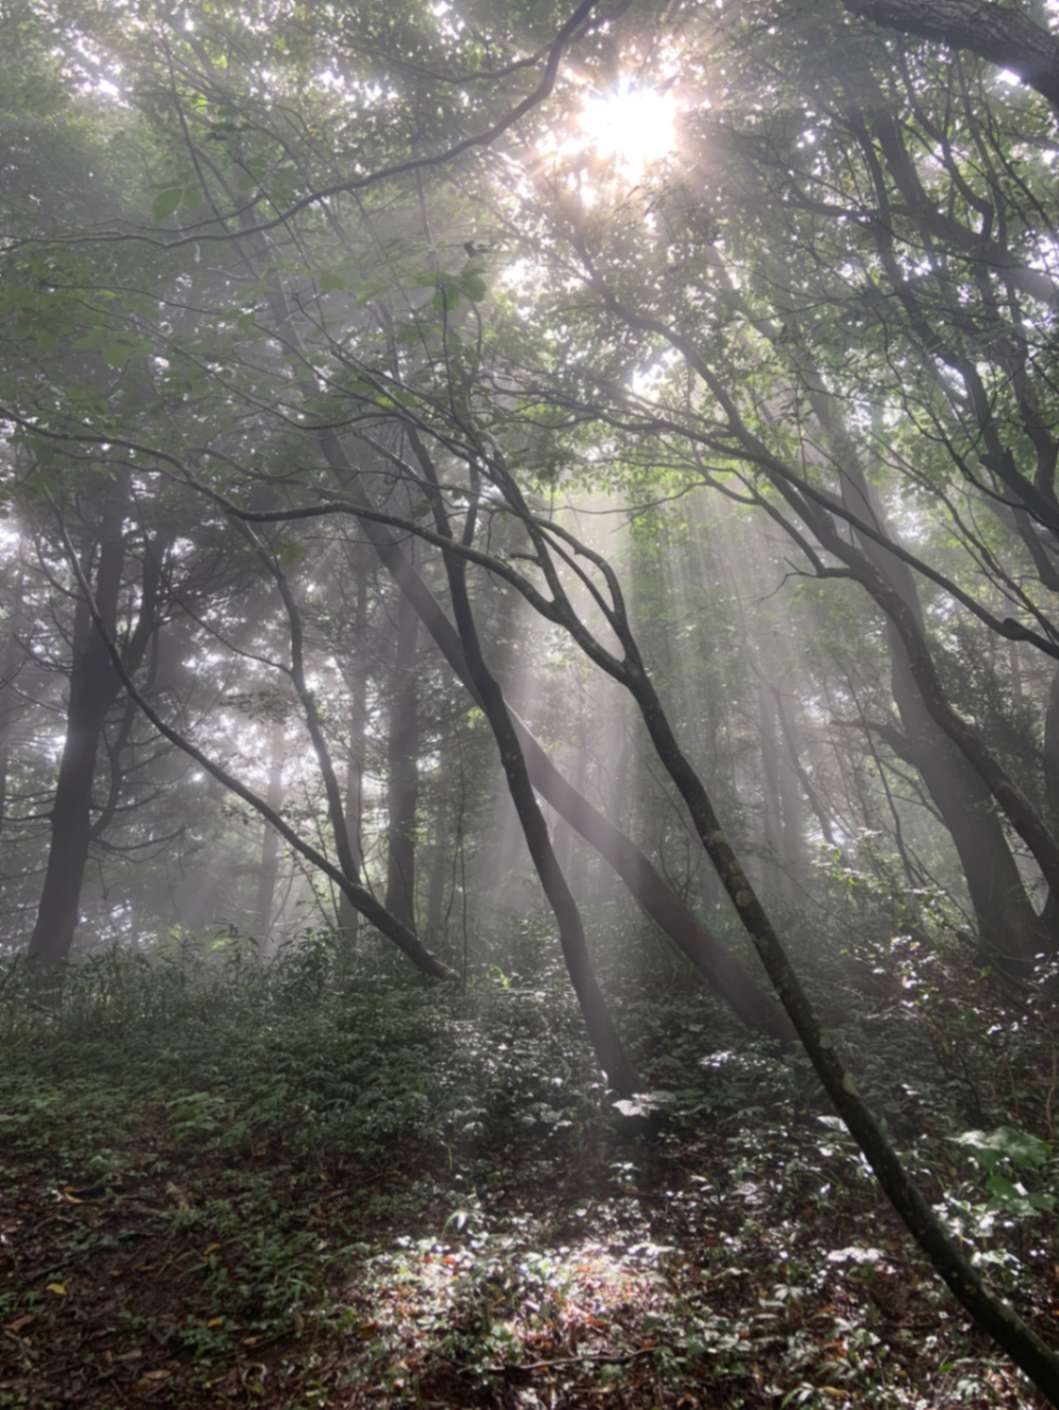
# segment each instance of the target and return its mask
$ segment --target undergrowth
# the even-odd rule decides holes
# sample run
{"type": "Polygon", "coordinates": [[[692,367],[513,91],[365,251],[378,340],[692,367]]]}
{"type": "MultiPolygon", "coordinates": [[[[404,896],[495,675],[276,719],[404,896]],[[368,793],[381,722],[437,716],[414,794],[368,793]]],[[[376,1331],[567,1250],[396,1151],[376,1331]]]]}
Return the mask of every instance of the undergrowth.
{"type": "MultiPolygon", "coordinates": [[[[612,1002],[647,1088],[637,1103],[613,1104],[593,1065],[567,988],[548,970],[474,972],[463,989],[379,974],[318,935],[262,965],[237,940],[212,947],[187,941],[152,959],[115,951],[82,961],[47,991],[16,961],[0,970],[0,1247],[9,1263],[0,1291],[0,1407],[275,1406],[612,1404],[692,1407],[1034,1405],[1033,1395],[920,1265],[803,1059],[748,1035],[676,971],[657,986],[611,976],[612,1002]]],[[[1026,1316],[1046,1328],[1059,1312],[1050,1212],[1057,1181],[1051,1140],[1056,1066],[1049,1028],[983,981],[903,942],[862,952],[827,976],[826,995],[861,1082],[946,1219],[1026,1316]]]]}

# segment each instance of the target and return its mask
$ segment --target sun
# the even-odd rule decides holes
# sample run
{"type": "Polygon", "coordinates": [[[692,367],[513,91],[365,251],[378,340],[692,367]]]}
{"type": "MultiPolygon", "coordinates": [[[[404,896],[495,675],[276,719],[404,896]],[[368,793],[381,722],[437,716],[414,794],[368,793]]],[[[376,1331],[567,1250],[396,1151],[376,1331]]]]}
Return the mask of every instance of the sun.
{"type": "Polygon", "coordinates": [[[672,93],[623,84],[609,93],[588,98],[577,120],[586,145],[602,158],[611,159],[630,174],[639,176],[650,166],[668,155],[676,146],[677,105],[672,93]]]}

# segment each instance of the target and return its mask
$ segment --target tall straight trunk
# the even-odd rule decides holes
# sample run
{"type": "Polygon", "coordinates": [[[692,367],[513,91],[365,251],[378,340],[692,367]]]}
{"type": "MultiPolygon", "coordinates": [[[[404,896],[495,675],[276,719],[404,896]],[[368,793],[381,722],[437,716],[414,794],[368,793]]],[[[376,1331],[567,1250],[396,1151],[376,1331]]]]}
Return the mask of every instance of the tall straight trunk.
{"type": "Polygon", "coordinates": [[[425,931],[429,941],[434,947],[443,936],[446,882],[452,863],[449,843],[453,812],[451,799],[449,795],[448,770],[444,768],[430,851],[427,891],[425,931]]]}
{"type": "Polygon", "coordinates": [[[956,847],[974,912],[983,960],[1019,967],[1040,952],[1054,949],[1054,919],[1047,914],[1037,917],[1005,836],[990,791],[953,742],[941,732],[927,712],[911,673],[903,647],[892,628],[892,688],[910,746],[909,757],[918,769],[956,847]]]}
{"type": "MultiPolygon", "coordinates": [[[[804,758],[805,750],[803,735],[799,722],[791,715],[782,692],[776,691],[777,716],[791,769],[803,795],[820,827],[822,836],[829,845],[834,845],[834,833],[831,817],[818,789],[814,783],[804,758]]],[[[801,837],[801,864],[807,876],[808,870],[804,832],[801,837]]]]}
{"type": "MultiPolygon", "coordinates": [[[[488,808],[486,823],[476,849],[473,873],[478,894],[492,906],[502,907],[507,900],[509,885],[526,870],[527,858],[515,808],[503,780],[500,762],[497,758],[488,765],[493,776],[487,782],[488,808]]],[[[489,669],[501,685],[510,706],[517,711],[526,693],[515,645],[519,634],[521,601],[517,593],[505,583],[482,583],[482,612],[489,611],[490,627],[488,637],[489,669]]],[[[516,904],[521,906],[524,898],[519,894],[516,904]]]]}
{"type": "Polygon", "coordinates": [[[763,771],[766,789],[765,808],[765,839],[779,876],[779,892],[788,903],[795,904],[803,898],[808,869],[802,789],[796,759],[791,755],[794,747],[792,732],[783,717],[783,701],[768,683],[762,681],[759,690],[759,714],[763,771]]]}
{"type": "MultiPolygon", "coordinates": [[[[92,793],[98,750],[109,708],[116,697],[120,683],[85,602],[79,599],[76,607],[65,742],[60,760],[52,813],[49,852],[38,912],[28,951],[31,962],[47,967],[63,962],[71,951],[79,918],[79,906],[90,842],[92,793]]],[[[99,532],[94,594],[99,614],[109,633],[114,638],[124,556],[122,527],[128,498],[128,477],[123,475],[109,487],[103,502],[99,532]]],[[[86,576],[92,565],[86,552],[86,576]]]]}
{"type": "Polygon", "coordinates": [[[790,751],[788,738],[782,725],[783,703],[777,698],[774,702],[776,709],[779,786],[782,817],[781,851],[787,897],[792,902],[802,901],[809,872],[806,838],[804,797],[796,762],[790,751]]]}
{"type": "MultiPolygon", "coordinates": [[[[1019,967],[1042,951],[1055,949],[1055,929],[1048,916],[1037,916],[1017,866],[987,784],[955,742],[945,732],[930,713],[913,669],[906,640],[892,619],[887,627],[891,661],[891,685],[909,747],[909,756],[919,770],[957,850],[974,911],[982,956],[987,961],[1019,967]]],[[[911,570],[883,547],[859,535],[862,551],[922,629],[922,609],[911,570]]],[[[843,500],[852,513],[886,533],[890,532],[854,454],[843,454],[843,500]]]]}
{"type": "Polygon", "coordinates": [[[763,838],[765,855],[763,859],[762,880],[767,879],[770,871],[779,875],[779,890],[786,891],[783,869],[782,841],[783,837],[782,804],[780,794],[777,728],[773,703],[768,686],[762,681],[757,690],[758,723],[763,795],[763,838]]]}
{"type": "Polygon", "coordinates": [[[18,674],[21,653],[18,638],[23,609],[22,603],[24,583],[20,546],[19,565],[13,588],[13,608],[7,623],[8,629],[3,651],[0,655],[0,833],[3,832],[8,809],[7,805],[12,736],[19,709],[14,683],[18,674]]]}
{"type": "MultiPolygon", "coordinates": [[[[355,552],[352,556],[356,592],[352,633],[352,649],[354,672],[350,693],[350,732],[346,757],[344,822],[350,849],[360,873],[364,876],[364,862],[362,845],[364,764],[368,721],[367,696],[367,674],[364,658],[367,623],[367,571],[363,553],[355,552]]],[[[350,940],[357,938],[359,914],[344,891],[340,896],[338,914],[338,930],[350,940]]]]}
{"type": "Polygon", "coordinates": [[[418,698],[416,663],[418,617],[412,605],[402,593],[398,601],[397,641],[391,685],[387,751],[388,769],[387,795],[388,829],[386,907],[412,930],[416,930],[415,913],[416,815],[418,796],[418,698]]]}
{"type": "MultiPolygon", "coordinates": [[[[267,822],[264,827],[260,863],[258,867],[254,909],[253,934],[261,954],[267,953],[269,946],[275,890],[278,872],[279,835],[267,822]]],[[[285,736],[282,724],[277,722],[271,727],[269,745],[269,774],[266,800],[270,808],[278,812],[283,805],[283,768],[285,760],[285,736]]]]}

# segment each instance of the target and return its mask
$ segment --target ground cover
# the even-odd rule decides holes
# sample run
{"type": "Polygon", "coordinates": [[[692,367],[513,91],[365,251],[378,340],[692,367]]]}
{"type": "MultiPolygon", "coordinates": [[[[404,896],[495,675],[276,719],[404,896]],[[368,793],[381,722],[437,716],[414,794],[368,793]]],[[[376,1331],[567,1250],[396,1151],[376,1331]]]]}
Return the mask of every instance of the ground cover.
{"type": "MultiPolygon", "coordinates": [[[[549,977],[483,974],[463,993],[351,973],[324,942],[263,970],[231,954],[160,966],[104,957],[72,982],[60,1006],[29,1007],[11,970],[3,1013],[0,1125],[0,1408],[25,1410],[225,1407],[493,1406],[858,1407],[1035,1406],[1037,1400],[926,1272],[800,1059],[746,1036],[677,976],[665,987],[619,986],[619,1013],[652,1088],[638,1106],[616,1111],[595,1077],[571,1007],[549,977]]],[[[860,1078],[900,1135],[912,1166],[1021,1311],[1047,1330],[1059,1320],[1059,1258],[1051,1242],[1052,1153],[1046,1137],[1055,1083],[1028,1024],[984,1023],[989,990],[931,1005],[897,983],[838,1030],[860,1057],[860,1078]]]]}

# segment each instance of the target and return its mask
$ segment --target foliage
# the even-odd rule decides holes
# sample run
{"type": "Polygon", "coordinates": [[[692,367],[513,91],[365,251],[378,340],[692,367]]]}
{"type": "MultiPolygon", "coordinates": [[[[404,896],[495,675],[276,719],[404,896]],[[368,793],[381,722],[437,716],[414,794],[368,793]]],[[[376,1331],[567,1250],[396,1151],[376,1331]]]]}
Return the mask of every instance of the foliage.
{"type": "MultiPolygon", "coordinates": [[[[678,989],[627,988],[622,1011],[656,1095],[649,1123],[625,1120],[605,1099],[560,980],[475,973],[467,991],[440,998],[417,984],[382,982],[321,935],[257,967],[235,948],[147,963],[116,952],[71,970],[55,1004],[26,1010],[17,963],[6,970],[2,1222],[17,1273],[1,1305],[13,1356],[0,1379],[0,1403],[54,1405],[70,1390],[65,1358],[81,1344],[80,1395],[99,1410],[124,1394],[185,1406],[248,1390],[263,1404],[507,1405],[518,1387],[585,1405],[603,1391],[646,1406],[711,1396],[741,1406],[792,1405],[1032,1404],[954,1317],[941,1321],[932,1346],[912,1330],[922,1317],[935,1324],[938,1294],[904,1243],[850,1140],[828,1115],[806,1065],[751,1041],[714,1005],[678,989]]],[[[1047,1144],[1026,1128],[963,1135],[959,1090],[936,1084],[933,1054],[909,1019],[898,967],[891,966],[892,995],[872,1017],[860,1080],[890,1105],[912,1161],[945,1201],[955,1227],[1028,1309],[1055,1294],[1029,1202],[985,1210],[978,1168],[1007,1161],[1044,1196],[1059,1177],[1047,1144]]],[[[1004,1066],[984,1054],[979,1098],[986,1111],[1003,1110],[1009,1080],[1026,1094],[1020,1120],[1038,1130],[1049,1108],[1034,1037],[994,1006],[989,1015],[1011,1043],[1004,1066]]]]}

